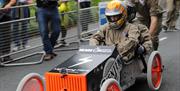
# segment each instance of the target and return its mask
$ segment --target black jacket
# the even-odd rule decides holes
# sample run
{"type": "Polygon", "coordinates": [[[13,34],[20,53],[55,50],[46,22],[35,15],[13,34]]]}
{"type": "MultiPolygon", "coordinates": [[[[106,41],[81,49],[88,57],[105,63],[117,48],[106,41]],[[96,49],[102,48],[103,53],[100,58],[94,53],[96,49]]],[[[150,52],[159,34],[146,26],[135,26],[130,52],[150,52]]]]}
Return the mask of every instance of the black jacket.
{"type": "Polygon", "coordinates": [[[37,6],[38,7],[54,7],[58,6],[58,0],[36,0],[37,6]]]}
{"type": "MultiPolygon", "coordinates": [[[[10,12],[5,12],[1,10],[0,11],[0,22],[6,21],[10,20],[10,12]]],[[[3,7],[2,8],[10,2],[10,0],[5,0],[4,4],[3,2],[3,7]]],[[[1,7],[0,6],[0,8],[1,8],[1,7]]]]}

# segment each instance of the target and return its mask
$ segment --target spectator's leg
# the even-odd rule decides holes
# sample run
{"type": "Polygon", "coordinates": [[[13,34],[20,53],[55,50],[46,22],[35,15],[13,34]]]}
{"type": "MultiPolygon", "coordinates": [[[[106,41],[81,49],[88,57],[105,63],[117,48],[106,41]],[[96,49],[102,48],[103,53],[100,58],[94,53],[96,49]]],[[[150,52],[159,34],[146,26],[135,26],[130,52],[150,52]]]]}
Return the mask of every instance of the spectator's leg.
{"type": "Polygon", "coordinates": [[[28,21],[24,21],[20,23],[23,25],[21,25],[22,27],[21,33],[22,43],[23,48],[26,48],[28,40],[28,33],[27,35],[28,31],[27,28],[28,30],[28,21]]]}
{"type": "Polygon", "coordinates": [[[175,9],[174,4],[174,0],[167,0],[167,16],[166,23],[167,27],[169,27],[173,26],[173,21],[175,9]]]}
{"type": "Polygon", "coordinates": [[[176,10],[179,16],[180,11],[180,0],[179,1],[177,0],[176,1],[176,10]]]}
{"type": "MultiPolygon", "coordinates": [[[[10,53],[11,43],[11,24],[7,23],[8,24],[4,24],[0,25],[0,30],[1,28],[0,35],[0,55],[10,54],[8,53],[10,53]]],[[[11,20],[11,18],[10,17],[5,15],[1,21],[0,19],[0,22],[3,22],[11,20]]],[[[11,58],[9,56],[5,56],[7,57],[4,57],[4,61],[9,61],[11,58]]]]}
{"type": "MultiPolygon", "coordinates": [[[[90,10],[88,9],[84,10],[82,10],[82,11],[80,15],[81,16],[80,19],[82,30],[83,31],[87,31],[88,29],[88,23],[90,20],[89,21],[90,17],[89,19],[90,15],[89,17],[90,13],[90,10]]],[[[82,8],[80,9],[89,8],[91,3],[89,2],[80,2],[80,8],[82,8]]]]}
{"type": "MultiPolygon", "coordinates": [[[[66,27],[61,25],[60,27],[62,32],[61,33],[61,38],[65,38],[67,34],[67,29],[65,28],[66,27]]],[[[65,39],[62,39],[61,42],[62,44],[66,44],[65,39]]]]}
{"type": "Polygon", "coordinates": [[[52,53],[53,47],[51,44],[51,42],[49,38],[49,36],[48,32],[49,34],[48,29],[48,21],[49,19],[48,14],[49,12],[47,8],[38,8],[37,11],[37,19],[39,24],[40,36],[41,34],[43,44],[44,50],[46,53],[52,53]]]}
{"type": "Polygon", "coordinates": [[[19,22],[15,22],[11,25],[13,26],[12,30],[13,34],[13,39],[15,46],[16,47],[20,47],[20,37],[21,37],[19,33],[20,32],[19,29],[19,22]]]}
{"type": "Polygon", "coordinates": [[[179,30],[180,30],[180,29],[177,29],[175,26],[176,26],[179,15],[180,11],[180,0],[175,0],[175,11],[174,16],[175,14],[174,20],[174,30],[179,30]]]}
{"type": "MultiPolygon", "coordinates": [[[[12,33],[13,37],[12,35],[12,41],[13,41],[15,45],[13,49],[11,50],[16,51],[20,49],[20,36],[21,38],[19,31],[20,33],[19,28],[19,22],[15,22],[13,23],[12,24],[12,31],[13,35],[12,33]]],[[[12,9],[12,16],[13,20],[19,19],[19,14],[20,16],[19,12],[20,14],[19,9],[20,8],[15,8],[17,9],[12,9]]]]}
{"type": "MultiPolygon", "coordinates": [[[[26,48],[28,40],[28,28],[29,20],[24,20],[26,21],[22,21],[21,25],[22,23],[22,30],[21,28],[22,32],[21,30],[22,34],[21,32],[22,36],[22,44],[23,48],[26,48]]],[[[23,15],[23,18],[28,18],[30,14],[29,13],[29,8],[27,7],[22,8],[23,10],[22,9],[23,13],[22,11],[23,15]]]]}
{"type": "Polygon", "coordinates": [[[52,8],[50,17],[52,18],[50,18],[51,22],[52,32],[50,39],[52,47],[54,47],[59,36],[60,32],[60,19],[59,15],[58,10],[57,8],[52,8]]]}

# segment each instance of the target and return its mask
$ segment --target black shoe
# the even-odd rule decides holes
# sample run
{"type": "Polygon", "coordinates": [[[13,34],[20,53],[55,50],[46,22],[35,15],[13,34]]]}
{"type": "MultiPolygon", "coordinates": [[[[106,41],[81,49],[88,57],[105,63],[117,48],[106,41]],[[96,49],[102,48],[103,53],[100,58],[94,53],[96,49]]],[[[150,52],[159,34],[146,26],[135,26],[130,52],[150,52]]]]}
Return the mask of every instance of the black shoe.
{"type": "Polygon", "coordinates": [[[174,32],[174,31],[178,31],[180,29],[175,28],[175,26],[170,27],[167,31],[174,32]]]}
{"type": "Polygon", "coordinates": [[[57,56],[57,54],[53,52],[54,53],[50,53],[55,57],[57,56]]]}
{"type": "Polygon", "coordinates": [[[180,29],[179,29],[175,27],[174,30],[175,31],[179,31],[180,29]]]}
{"type": "Polygon", "coordinates": [[[168,27],[164,25],[162,25],[162,30],[163,28],[166,32],[167,31],[168,27]]]}
{"type": "Polygon", "coordinates": [[[63,40],[59,43],[62,44],[68,44],[64,41],[66,40],[63,40]]]}
{"type": "Polygon", "coordinates": [[[1,62],[5,62],[13,60],[10,56],[8,56],[4,57],[1,61],[1,62]]]}

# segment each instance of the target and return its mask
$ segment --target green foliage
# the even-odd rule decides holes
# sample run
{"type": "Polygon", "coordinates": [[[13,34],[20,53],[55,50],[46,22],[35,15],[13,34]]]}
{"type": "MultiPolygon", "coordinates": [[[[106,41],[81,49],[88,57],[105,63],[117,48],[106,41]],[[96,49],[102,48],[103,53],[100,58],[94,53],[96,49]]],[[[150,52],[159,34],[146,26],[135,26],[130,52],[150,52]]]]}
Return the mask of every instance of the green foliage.
{"type": "Polygon", "coordinates": [[[108,1],[112,1],[110,0],[91,0],[91,6],[98,6],[98,3],[101,2],[108,1]]]}
{"type": "MultiPolygon", "coordinates": [[[[75,13],[68,13],[67,15],[67,12],[64,16],[64,20],[62,22],[65,27],[67,27],[75,25],[77,22],[77,14],[75,13]]],[[[74,0],[73,0],[71,0],[67,3],[68,11],[77,11],[77,7],[78,9],[77,4],[74,0]]]]}
{"type": "Polygon", "coordinates": [[[30,15],[31,17],[35,16],[36,9],[33,5],[33,7],[29,7],[30,9],[30,15]]]}
{"type": "Polygon", "coordinates": [[[91,6],[98,6],[98,3],[102,1],[103,0],[92,0],[91,2],[91,6]]]}
{"type": "Polygon", "coordinates": [[[69,12],[70,11],[77,10],[77,3],[73,0],[69,0],[68,5],[69,12]]]}

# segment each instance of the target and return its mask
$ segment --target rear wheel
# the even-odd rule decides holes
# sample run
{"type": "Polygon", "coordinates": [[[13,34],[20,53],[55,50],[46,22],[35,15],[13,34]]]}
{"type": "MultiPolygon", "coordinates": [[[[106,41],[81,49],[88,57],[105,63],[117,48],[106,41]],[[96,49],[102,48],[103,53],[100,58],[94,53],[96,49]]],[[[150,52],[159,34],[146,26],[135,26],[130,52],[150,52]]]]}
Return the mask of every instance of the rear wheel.
{"type": "Polygon", "coordinates": [[[44,85],[44,81],[40,75],[36,73],[31,73],[27,75],[20,81],[20,82],[18,86],[16,91],[45,91],[44,85]]]}
{"type": "Polygon", "coordinates": [[[100,91],[122,91],[122,89],[119,84],[115,79],[111,78],[109,79],[107,79],[102,85],[100,91]]]}
{"type": "Polygon", "coordinates": [[[149,60],[148,61],[147,77],[149,88],[150,86],[150,89],[154,90],[158,90],[160,88],[162,80],[162,64],[161,57],[159,53],[160,52],[154,51],[150,56],[149,60]]]}

